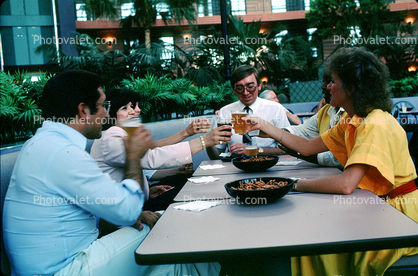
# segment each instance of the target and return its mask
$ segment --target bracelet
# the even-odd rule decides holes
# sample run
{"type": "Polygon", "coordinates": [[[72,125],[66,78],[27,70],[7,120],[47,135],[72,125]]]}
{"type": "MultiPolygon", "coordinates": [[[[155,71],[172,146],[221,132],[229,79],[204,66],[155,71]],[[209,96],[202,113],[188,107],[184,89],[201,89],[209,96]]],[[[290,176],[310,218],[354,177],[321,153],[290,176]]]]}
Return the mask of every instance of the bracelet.
{"type": "Polygon", "coordinates": [[[284,129],[282,129],[282,133],[279,143],[282,144],[282,140],[284,132],[284,129]]]}
{"type": "Polygon", "coordinates": [[[292,187],[291,191],[292,190],[293,191],[297,191],[297,183],[299,180],[300,179],[296,179],[293,184],[292,187]]]}
{"type": "Polygon", "coordinates": [[[206,150],[205,142],[203,136],[200,136],[200,139],[202,144],[203,150],[202,148],[203,151],[206,150]]]}

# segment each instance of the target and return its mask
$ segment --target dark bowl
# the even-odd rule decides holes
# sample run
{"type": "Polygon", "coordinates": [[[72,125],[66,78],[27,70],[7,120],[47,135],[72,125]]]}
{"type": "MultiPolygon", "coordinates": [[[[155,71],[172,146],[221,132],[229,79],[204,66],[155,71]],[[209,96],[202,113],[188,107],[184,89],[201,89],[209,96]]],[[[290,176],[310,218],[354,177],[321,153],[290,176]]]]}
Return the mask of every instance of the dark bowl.
{"type": "Polygon", "coordinates": [[[278,156],[274,155],[258,155],[260,156],[264,156],[273,157],[273,159],[269,160],[259,161],[243,162],[240,160],[247,159],[248,159],[255,156],[245,156],[234,158],[232,160],[233,165],[238,168],[248,172],[260,172],[264,171],[273,166],[278,162],[279,158],[278,156]]]}
{"type": "Polygon", "coordinates": [[[233,181],[225,184],[225,188],[229,195],[235,198],[241,202],[248,205],[257,205],[269,203],[273,202],[281,198],[287,194],[291,190],[294,180],[289,178],[271,177],[263,177],[259,178],[250,178],[233,181]],[[283,181],[287,181],[288,183],[287,185],[282,187],[262,190],[235,190],[230,187],[239,187],[240,180],[243,183],[251,181],[257,181],[261,180],[267,183],[269,181],[274,179],[278,182],[283,181]]]}

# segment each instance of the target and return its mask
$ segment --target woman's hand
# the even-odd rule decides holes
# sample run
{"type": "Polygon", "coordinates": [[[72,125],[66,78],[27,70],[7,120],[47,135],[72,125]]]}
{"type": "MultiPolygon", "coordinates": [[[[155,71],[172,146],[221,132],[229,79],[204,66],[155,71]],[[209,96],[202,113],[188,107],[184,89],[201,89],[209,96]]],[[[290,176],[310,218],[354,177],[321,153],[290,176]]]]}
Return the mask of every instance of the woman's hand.
{"type": "Polygon", "coordinates": [[[192,136],[198,133],[207,133],[211,126],[211,123],[205,118],[200,118],[195,120],[185,129],[186,131],[188,136],[192,136]]]}
{"type": "Polygon", "coordinates": [[[149,190],[149,196],[150,198],[154,198],[164,193],[166,190],[171,189],[171,186],[167,185],[157,185],[155,186],[151,186],[149,190]]]}
{"type": "Polygon", "coordinates": [[[264,132],[264,129],[270,125],[272,125],[270,123],[265,120],[262,119],[258,117],[245,116],[247,117],[243,117],[242,120],[246,122],[246,133],[247,133],[254,130],[260,130],[258,137],[265,138],[270,138],[271,136],[264,132]]]}
{"type": "Polygon", "coordinates": [[[203,136],[204,138],[206,147],[211,147],[220,144],[225,144],[229,141],[231,140],[232,132],[231,133],[232,126],[230,125],[224,125],[217,128],[211,129],[213,130],[203,136]]]}
{"type": "Polygon", "coordinates": [[[143,227],[142,223],[143,223],[147,224],[151,230],[155,224],[161,216],[161,214],[156,212],[146,211],[142,211],[136,222],[133,226],[135,228],[140,231],[144,228],[143,227]]]}

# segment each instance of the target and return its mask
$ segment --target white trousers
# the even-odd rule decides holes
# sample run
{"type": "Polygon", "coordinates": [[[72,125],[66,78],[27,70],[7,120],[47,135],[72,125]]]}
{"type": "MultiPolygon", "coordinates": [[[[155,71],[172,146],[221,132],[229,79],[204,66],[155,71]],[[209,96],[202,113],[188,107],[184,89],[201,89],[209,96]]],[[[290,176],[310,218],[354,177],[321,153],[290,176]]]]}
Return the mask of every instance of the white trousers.
{"type": "Polygon", "coordinates": [[[82,275],[100,276],[105,275],[158,275],[167,276],[206,275],[219,275],[220,271],[220,263],[201,263],[158,265],[148,266],[138,265],[135,261],[135,251],[151,229],[145,224],[143,230],[139,231],[131,227],[125,227],[101,238],[95,241],[86,249],[79,252],[71,263],[56,273],[55,276],[82,275]]]}

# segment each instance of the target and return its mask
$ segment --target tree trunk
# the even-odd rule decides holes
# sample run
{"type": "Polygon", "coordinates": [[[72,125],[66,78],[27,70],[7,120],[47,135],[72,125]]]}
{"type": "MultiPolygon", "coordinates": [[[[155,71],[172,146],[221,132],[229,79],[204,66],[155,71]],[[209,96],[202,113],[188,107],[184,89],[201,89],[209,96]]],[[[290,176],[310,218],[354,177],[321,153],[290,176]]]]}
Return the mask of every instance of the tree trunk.
{"type": "Polygon", "coordinates": [[[150,49],[151,47],[150,29],[151,28],[147,27],[145,29],[145,45],[147,49],[150,49]]]}

